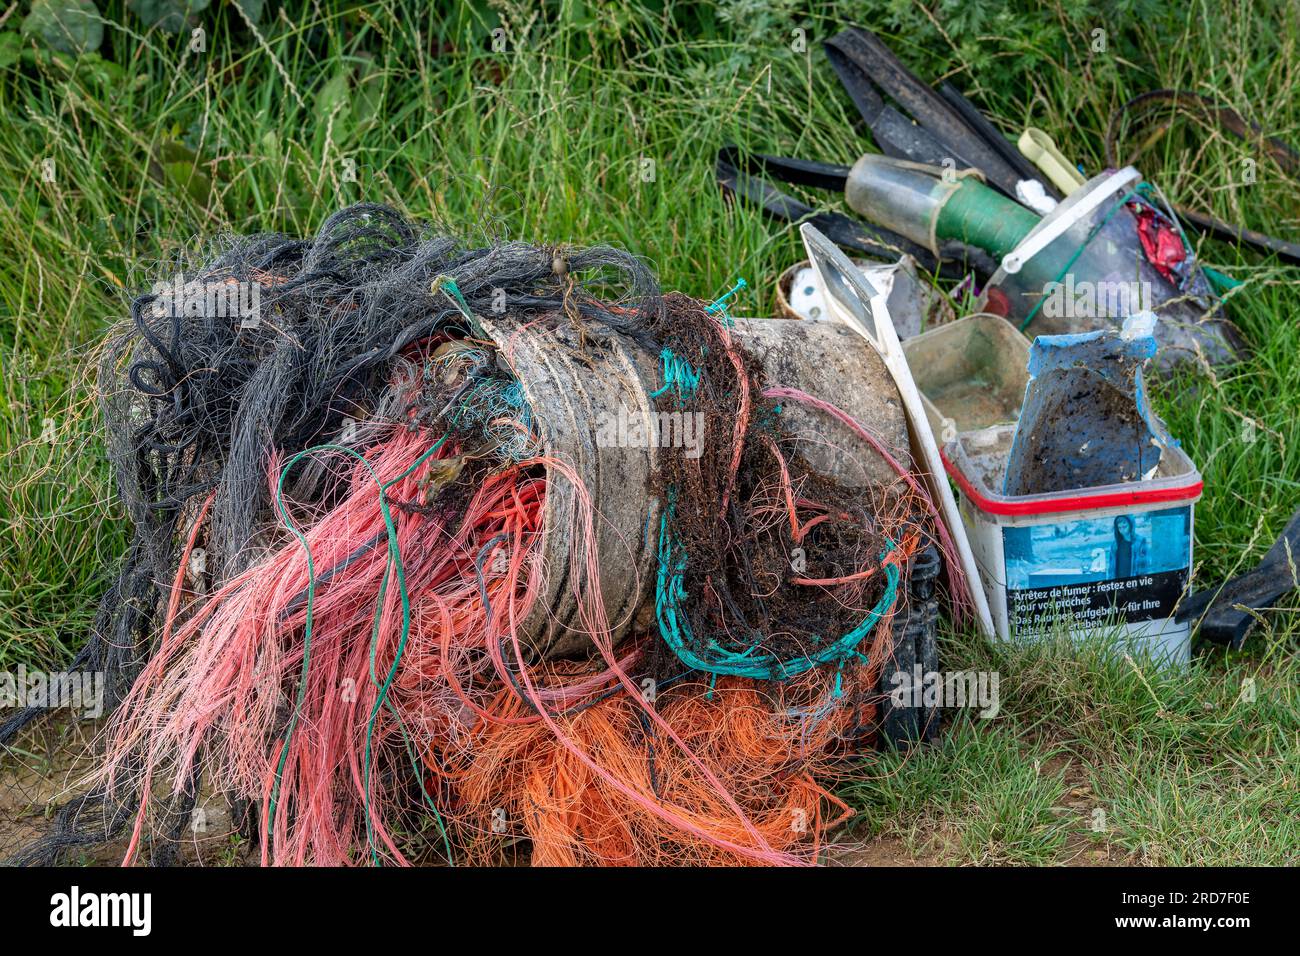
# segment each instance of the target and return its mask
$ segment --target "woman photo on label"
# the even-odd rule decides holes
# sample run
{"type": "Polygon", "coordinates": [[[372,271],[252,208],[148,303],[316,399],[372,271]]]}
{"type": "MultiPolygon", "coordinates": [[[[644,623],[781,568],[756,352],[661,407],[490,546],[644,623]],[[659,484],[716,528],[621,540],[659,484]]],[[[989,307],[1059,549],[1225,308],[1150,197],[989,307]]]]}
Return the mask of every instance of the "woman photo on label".
{"type": "Polygon", "coordinates": [[[1139,572],[1144,551],[1141,540],[1136,537],[1133,518],[1127,514],[1115,517],[1113,526],[1114,540],[1112,547],[1112,578],[1128,578],[1139,572]]]}

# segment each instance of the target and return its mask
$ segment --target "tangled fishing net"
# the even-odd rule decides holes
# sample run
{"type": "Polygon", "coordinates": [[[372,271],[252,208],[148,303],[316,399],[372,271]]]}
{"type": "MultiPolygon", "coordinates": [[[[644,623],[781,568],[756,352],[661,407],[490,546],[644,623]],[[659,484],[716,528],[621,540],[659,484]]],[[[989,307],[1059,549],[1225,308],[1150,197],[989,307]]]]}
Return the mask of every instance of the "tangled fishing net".
{"type": "MultiPolygon", "coordinates": [[[[931,507],[907,468],[881,447],[898,480],[866,489],[846,487],[809,465],[784,425],[783,403],[827,404],[766,375],[719,310],[679,295],[661,296],[647,268],[625,252],[494,243],[477,249],[421,229],[388,208],[362,204],[335,214],[311,240],[272,236],[230,239],[177,291],[142,295],[107,343],[100,369],[106,443],[135,536],[76,668],[106,672],[113,712],[87,793],[57,811],[50,832],[15,859],[48,863],[75,848],[123,836],[126,862],[169,863],[202,786],[245,808],[265,864],[496,862],[509,842],[526,838],[534,864],[802,863],[816,860],[830,827],[849,812],[829,791],[846,758],[871,734],[909,557],[929,541],[931,507]],[[701,413],[711,436],[695,458],[662,448],[645,503],[657,562],[644,615],[614,622],[601,596],[603,511],[577,465],[551,447],[506,342],[484,331],[487,318],[513,335],[576,329],[575,359],[594,367],[614,340],[662,361],[662,381],[649,397],[658,411],[701,413]],[[559,658],[530,633],[555,574],[576,606],[584,652],[559,658]],[[211,289],[256,288],[256,321],[211,308],[211,289]],[[574,503],[558,529],[546,504],[562,487],[574,503]],[[547,533],[568,542],[567,567],[547,564],[547,533]]],[[[6,743],[34,714],[17,714],[0,732],[6,743]]]]}

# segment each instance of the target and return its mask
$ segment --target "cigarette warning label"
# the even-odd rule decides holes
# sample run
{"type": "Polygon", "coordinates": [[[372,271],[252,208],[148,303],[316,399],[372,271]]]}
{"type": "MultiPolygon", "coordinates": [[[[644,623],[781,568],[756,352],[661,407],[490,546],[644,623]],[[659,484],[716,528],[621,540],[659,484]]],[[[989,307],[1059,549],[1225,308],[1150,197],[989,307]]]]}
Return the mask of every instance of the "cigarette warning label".
{"type": "Polygon", "coordinates": [[[1083,624],[1101,624],[1110,619],[1133,623],[1166,618],[1172,614],[1188,583],[1191,541],[1191,512],[1189,506],[1152,512],[1003,529],[1009,623],[1012,631],[1031,632],[1046,629],[1057,616],[1065,616],[1083,624]]]}
{"type": "Polygon", "coordinates": [[[1082,623],[1099,625],[1109,620],[1122,620],[1129,623],[1168,618],[1172,614],[1186,586],[1188,576],[1185,570],[1089,584],[1008,590],[1008,614],[1011,628],[1022,633],[1046,629],[1056,616],[1066,616],[1082,623]]]}

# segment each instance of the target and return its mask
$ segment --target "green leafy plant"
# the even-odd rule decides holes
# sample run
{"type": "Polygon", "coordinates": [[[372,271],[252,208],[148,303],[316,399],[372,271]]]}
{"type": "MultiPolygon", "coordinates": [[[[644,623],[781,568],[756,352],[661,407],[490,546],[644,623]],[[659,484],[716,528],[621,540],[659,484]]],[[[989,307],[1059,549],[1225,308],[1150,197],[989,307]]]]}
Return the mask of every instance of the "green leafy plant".
{"type": "Polygon", "coordinates": [[[29,13],[22,23],[22,31],[24,35],[38,39],[49,48],[64,53],[75,54],[98,50],[103,40],[103,19],[92,0],[35,0],[29,13]]]}

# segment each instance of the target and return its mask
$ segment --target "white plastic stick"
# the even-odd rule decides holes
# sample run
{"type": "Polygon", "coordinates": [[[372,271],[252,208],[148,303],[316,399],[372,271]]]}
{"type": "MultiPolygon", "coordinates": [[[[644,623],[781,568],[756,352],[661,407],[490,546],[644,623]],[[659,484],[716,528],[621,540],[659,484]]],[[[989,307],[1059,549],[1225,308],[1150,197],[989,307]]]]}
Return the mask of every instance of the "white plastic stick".
{"type": "Polygon", "coordinates": [[[887,290],[878,289],[834,244],[809,223],[800,226],[804,243],[829,313],[866,339],[882,358],[900,393],[913,443],[920,451],[924,468],[922,477],[957,548],[981,629],[988,638],[994,638],[993,622],[973,553],[915,382],[903,354],[887,305],[887,290]]]}
{"type": "Polygon", "coordinates": [[[1003,258],[1001,265],[1005,272],[1013,274],[1019,272],[1025,263],[1062,235],[1083,218],[1092,212],[1112,195],[1133,182],[1141,180],[1141,174],[1133,167],[1129,166],[1114,173],[1053,218],[1046,220],[1003,258]]]}

